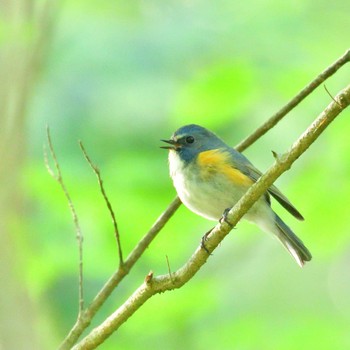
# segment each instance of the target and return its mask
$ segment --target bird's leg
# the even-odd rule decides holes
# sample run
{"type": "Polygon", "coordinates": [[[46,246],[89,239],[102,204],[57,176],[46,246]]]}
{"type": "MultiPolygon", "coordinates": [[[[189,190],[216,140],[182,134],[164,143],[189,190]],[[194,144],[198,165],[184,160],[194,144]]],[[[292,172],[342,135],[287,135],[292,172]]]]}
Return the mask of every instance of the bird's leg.
{"type": "Polygon", "coordinates": [[[222,222],[226,222],[231,228],[235,227],[228,221],[227,216],[228,214],[231,209],[232,208],[226,208],[223,213],[222,216],[219,221],[220,225],[222,222]]]}
{"type": "Polygon", "coordinates": [[[205,233],[201,239],[201,248],[205,250],[210,256],[211,254],[208,249],[207,249],[205,245],[205,241],[206,241],[208,236],[212,231],[215,228],[211,228],[210,230],[205,233]]]}
{"type": "MultiPolygon", "coordinates": [[[[206,242],[207,238],[214,228],[214,227],[205,233],[201,239],[201,248],[205,250],[209,255],[211,254],[208,249],[207,249],[205,245],[205,240],[206,242]]],[[[226,208],[223,213],[222,217],[220,218],[219,223],[226,222],[231,228],[235,228],[234,227],[227,219],[227,215],[231,209],[232,208],[226,208]]]]}

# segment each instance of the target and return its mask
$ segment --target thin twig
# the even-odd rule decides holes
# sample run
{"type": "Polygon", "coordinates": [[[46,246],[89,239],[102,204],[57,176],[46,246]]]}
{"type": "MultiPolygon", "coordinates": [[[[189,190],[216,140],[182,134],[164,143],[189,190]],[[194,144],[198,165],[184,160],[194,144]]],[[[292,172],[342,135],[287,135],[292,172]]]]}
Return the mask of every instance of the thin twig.
{"type": "Polygon", "coordinates": [[[172,278],[172,274],[170,266],[170,264],[169,259],[167,254],[166,256],[167,265],[168,269],[168,273],[171,280],[173,281],[172,278]]]}
{"type": "Polygon", "coordinates": [[[119,266],[122,266],[124,264],[123,259],[121,243],[120,239],[120,235],[117,224],[114,211],[106,193],[104,187],[100,172],[100,171],[96,165],[92,163],[92,162],[85,149],[81,141],[79,141],[79,145],[81,149],[86,160],[92,169],[95,174],[97,178],[100,189],[101,192],[106,204],[111,216],[113,224],[114,230],[115,235],[117,243],[119,258],[119,266]]]}
{"type": "Polygon", "coordinates": [[[47,151],[46,145],[43,146],[44,160],[45,166],[50,176],[56,180],[57,181],[59,181],[59,179],[57,175],[55,173],[51,167],[49,163],[47,151]]]}
{"type": "MultiPolygon", "coordinates": [[[[199,270],[211,255],[198,247],[186,264],[182,267],[172,274],[172,279],[168,274],[154,277],[148,283],[144,282],[129,298],[129,299],[112,314],[100,325],[94,329],[72,349],[76,350],[89,350],[94,349],[105,340],[125,322],[149,299],[155,294],[179,288],[189,281],[199,270]]],[[[339,104],[332,101],[329,105],[306,130],[293,145],[290,150],[278,159],[256,183],[250,187],[246,193],[232,209],[228,213],[228,219],[234,226],[260,197],[265,193],[267,188],[270,187],[281,174],[289,169],[296,160],[301,156],[329,125],[350,103],[350,85],[336,96],[339,104]]],[[[233,227],[222,220],[210,233],[206,242],[206,248],[211,252],[217,247],[224,238],[231,230],[233,227]]]]}
{"type": "Polygon", "coordinates": [[[94,316],[110,295],[128,273],[144,252],[153,240],[169,220],[175,212],[177,208],[181,205],[181,201],[176,197],[162,214],[158,218],[150,229],[138,243],[129,255],[125,261],[123,267],[118,269],[109,279],[96,296],[89,306],[85,310],[82,316],[74,325],[67,336],[63,341],[59,348],[61,350],[67,350],[71,349],[85,329],[88,327],[91,321],[94,316]]]}
{"type": "Polygon", "coordinates": [[[56,171],[56,175],[52,169],[49,164],[47,153],[44,147],[44,158],[46,167],[49,173],[59,184],[67,200],[73,219],[74,224],[75,226],[77,242],[78,242],[79,260],[79,309],[78,320],[80,319],[84,309],[84,301],[83,278],[83,237],[78,218],[76,211],[68,191],[62,178],[61,170],[56,156],[51,138],[50,131],[48,125],[46,129],[47,133],[47,139],[51,156],[53,160],[56,171]]]}
{"type": "Polygon", "coordinates": [[[350,49],[348,49],[343,56],[338,59],[321,73],[310,83],[305,87],[291,100],[282,108],[265,122],[250,135],[238,144],[235,148],[240,152],[244,150],[262,136],[269,130],[277,124],[280,120],[303,100],[327,79],[335,73],[345,64],[350,61],[350,49]]]}
{"type": "Polygon", "coordinates": [[[323,85],[325,90],[332,100],[340,106],[341,106],[338,102],[338,100],[337,102],[333,96],[332,96],[327,87],[325,83],[324,85],[323,85]]]}

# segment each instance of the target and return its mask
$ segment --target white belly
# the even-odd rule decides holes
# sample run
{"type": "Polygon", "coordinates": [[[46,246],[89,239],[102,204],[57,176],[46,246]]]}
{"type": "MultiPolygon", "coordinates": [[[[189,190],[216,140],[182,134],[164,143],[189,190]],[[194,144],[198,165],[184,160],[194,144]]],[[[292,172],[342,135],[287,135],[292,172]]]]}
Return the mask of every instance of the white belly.
{"type": "Polygon", "coordinates": [[[190,210],[206,218],[213,220],[219,220],[222,216],[225,210],[235,205],[239,199],[243,196],[247,189],[232,184],[224,174],[216,174],[204,180],[200,175],[195,165],[187,165],[185,168],[175,152],[170,152],[170,172],[174,185],[181,200],[190,210]]]}

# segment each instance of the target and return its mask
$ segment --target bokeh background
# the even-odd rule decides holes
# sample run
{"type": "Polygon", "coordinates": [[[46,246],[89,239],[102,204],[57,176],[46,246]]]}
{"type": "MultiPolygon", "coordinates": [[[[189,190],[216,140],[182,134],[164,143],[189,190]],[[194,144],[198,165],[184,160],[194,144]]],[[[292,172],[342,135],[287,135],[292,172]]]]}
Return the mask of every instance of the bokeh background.
{"type": "MultiPolygon", "coordinates": [[[[73,223],[62,191],[46,171],[43,159],[46,125],[50,126],[52,137],[64,178],[78,213],[84,236],[84,262],[86,303],[90,301],[117,267],[118,257],[111,221],[99,191],[95,177],[78,148],[78,140],[82,140],[91,158],[100,167],[107,192],[116,212],[124,254],[128,254],[175,195],[168,173],[166,151],[159,149],[160,139],[169,137],[176,128],[189,123],[198,123],[215,131],[231,145],[235,145],[281,107],[320,72],[343,54],[349,46],[350,6],[348,0],[324,1],[232,1],[226,0],[74,1],[56,2],[3,0],[0,6],[0,107],[1,111],[0,150],[1,209],[0,268],[0,344],[2,349],[55,349],[74,323],[77,313],[77,247],[73,223]]],[[[349,221],[350,175],[349,111],[345,111],[322,136],[276,183],[307,218],[305,222],[298,222],[275,204],[276,210],[304,241],[313,254],[313,260],[302,271],[279,244],[253,226],[243,222],[228,236],[197,275],[182,289],[155,296],[102,345],[101,349],[272,349],[350,349],[350,225],[349,221]]],[[[212,223],[191,213],[182,206],[94,319],[92,327],[97,325],[120,305],[142,282],[150,269],[156,274],[167,273],[166,255],[173,271],[186,262],[212,223]]],[[[331,100],[322,86],[271,131],[244,152],[259,169],[266,170],[273,161],[271,150],[283,153],[331,100]]],[[[350,81],[349,65],[326,82],[328,90],[334,95],[350,81]]]]}

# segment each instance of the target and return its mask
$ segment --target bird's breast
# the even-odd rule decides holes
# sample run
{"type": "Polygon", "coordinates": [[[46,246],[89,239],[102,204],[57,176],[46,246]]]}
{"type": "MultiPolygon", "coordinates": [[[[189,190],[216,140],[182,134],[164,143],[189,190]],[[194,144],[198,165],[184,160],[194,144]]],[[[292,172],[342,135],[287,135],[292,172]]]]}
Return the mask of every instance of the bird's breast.
{"type": "Polygon", "coordinates": [[[224,210],[234,205],[244,193],[251,184],[252,180],[228,164],[226,157],[222,152],[212,151],[201,152],[194,161],[186,163],[182,160],[177,152],[170,151],[169,156],[170,174],[172,178],[174,185],[181,200],[187,207],[196,213],[209,219],[217,220],[221,217],[224,210]]]}

